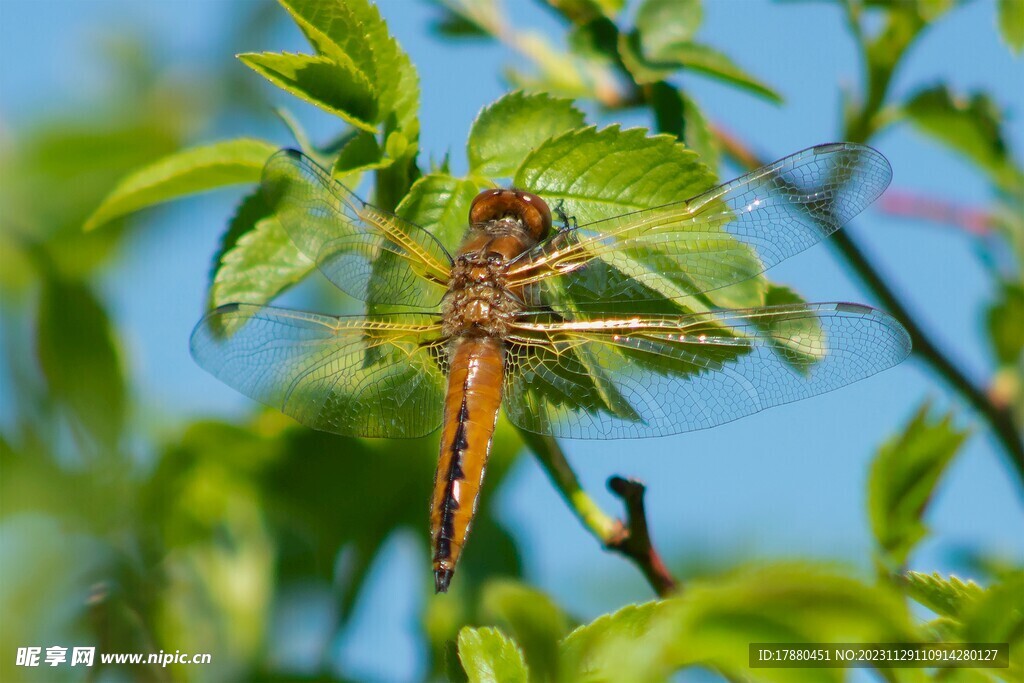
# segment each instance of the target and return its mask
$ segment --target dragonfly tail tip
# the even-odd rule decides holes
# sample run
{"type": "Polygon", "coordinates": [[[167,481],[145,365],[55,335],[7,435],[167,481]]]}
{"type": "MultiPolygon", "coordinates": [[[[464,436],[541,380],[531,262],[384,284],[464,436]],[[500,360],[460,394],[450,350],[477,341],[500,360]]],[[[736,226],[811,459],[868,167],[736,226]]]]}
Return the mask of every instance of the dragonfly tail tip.
{"type": "Polygon", "coordinates": [[[453,575],[453,571],[450,569],[442,569],[440,568],[435,570],[435,593],[446,593],[453,575]]]}

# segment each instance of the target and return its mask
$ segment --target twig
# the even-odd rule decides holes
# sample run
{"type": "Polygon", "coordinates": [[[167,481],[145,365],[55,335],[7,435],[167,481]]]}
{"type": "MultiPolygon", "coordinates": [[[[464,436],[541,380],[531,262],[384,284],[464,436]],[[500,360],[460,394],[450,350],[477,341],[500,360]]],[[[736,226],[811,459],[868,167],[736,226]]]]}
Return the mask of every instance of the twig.
{"type": "MultiPolygon", "coordinates": [[[[982,387],[972,382],[938,346],[924,330],[903,302],[890,287],[859,246],[848,230],[839,230],[827,241],[838,251],[843,261],[887,310],[904,324],[912,339],[914,354],[933,370],[955,391],[965,398],[990,425],[1019,480],[1018,484],[1024,487],[1024,444],[1008,407],[995,405],[982,387]]],[[[739,164],[751,170],[765,164],[750,148],[733,136],[715,129],[725,153],[739,164]]]]}
{"type": "Polygon", "coordinates": [[[537,434],[519,429],[520,433],[525,442],[534,453],[559,492],[584,526],[605,548],[625,556],[639,568],[658,596],[664,597],[678,588],[678,582],[667,569],[651,540],[643,504],[644,487],[641,483],[615,476],[609,480],[609,489],[624,501],[626,512],[626,522],[608,516],[583,489],[556,439],[550,436],[537,434]]]}
{"type": "Polygon", "coordinates": [[[713,123],[709,123],[709,129],[721,145],[724,155],[729,158],[740,167],[746,170],[752,170],[764,165],[757,154],[747,145],[727,129],[713,123]]]}
{"type": "Polygon", "coordinates": [[[879,207],[882,212],[892,215],[951,225],[974,236],[986,237],[992,234],[993,219],[990,213],[982,209],[959,205],[943,200],[907,192],[890,189],[881,199],[879,207]]]}
{"type": "Polygon", "coordinates": [[[636,480],[613,476],[608,481],[608,488],[623,501],[626,509],[626,524],[620,524],[615,537],[605,546],[628,557],[637,564],[651,585],[660,597],[665,597],[678,589],[678,583],[666,567],[651,540],[644,507],[645,485],[636,480]]]}
{"type": "MultiPolygon", "coordinates": [[[[1024,488],[1024,443],[1009,409],[996,406],[989,399],[984,389],[972,382],[930,338],[862,251],[849,231],[838,231],[830,242],[869,289],[890,312],[903,322],[911,336],[915,355],[919,356],[955,390],[967,399],[991,426],[1018,477],[1018,485],[1024,488]]],[[[863,64],[866,95],[858,111],[852,111],[846,119],[844,138],[850,142],[867,143],[880,129],[893,76],[903,55],[926,24],[917,14],[899,15],[894,11],[889,17],[887,25],[872,43],[866,42],[859,16],[852,12],[849,17],[863,64]],[[886,42],[887,59],[891,66],[880,68],[878,51],[873,48],[880,41],[886,42]]]]}

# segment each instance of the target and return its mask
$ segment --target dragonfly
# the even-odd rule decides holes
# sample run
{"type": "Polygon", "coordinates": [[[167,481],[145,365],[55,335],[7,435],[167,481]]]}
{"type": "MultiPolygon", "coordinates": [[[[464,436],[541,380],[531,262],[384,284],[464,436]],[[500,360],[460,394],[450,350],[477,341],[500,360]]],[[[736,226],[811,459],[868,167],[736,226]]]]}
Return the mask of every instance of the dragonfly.
{"type": "Polygon", "coordinates": [[[293,243],[337,288],[367,304],[362,315],[335,316],[241,303],[224,305],[207,314],[192,332],[191,351],[199,365],[246,396],[280,410],[309,428],[354,437],[413,438],[441,430],[439,458],[430,501],[430,539],[436,592],[447,592],[471,527],[500,410],[517,428],[559,438],[618,439],[663,436],[712,427],[772,407],[837,389],[900,363],[911,351],[910,337],[900,323],[885,312],[857,303],[787,303],[740,309],[717,307],[712,293],[749,279],[827,237],[880,196],[892,177],[885,157],[867,146],[837,142],[800,151],[692,198],[583,224],[563,218],[555,228],[545,199],[523,189],[485,189],[472,202],[462,243],[452,253],[430,231],[367,203],[299,151],[281,150],[268,160],[260,187],[293,243]]]}

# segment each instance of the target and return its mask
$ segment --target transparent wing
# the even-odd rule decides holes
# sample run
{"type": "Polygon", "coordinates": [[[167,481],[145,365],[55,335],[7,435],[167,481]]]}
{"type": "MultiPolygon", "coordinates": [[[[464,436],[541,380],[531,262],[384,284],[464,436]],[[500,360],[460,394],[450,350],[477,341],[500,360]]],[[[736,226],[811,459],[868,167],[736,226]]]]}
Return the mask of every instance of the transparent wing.
{"type": "Polygon", "coordinates": [[[441,328],[435,317],[416,313],[364,316],[336,317],[251,305],[229,304],[212,311],[196,326],[191,338],[191,353],[199,365],[219,379],[249,397],[280,410],[310,428],[351,436],[404,438],[427,435],[440,425],[445,387],[446,347],[439,339],[441,328]]]}
{"type": "Polygon", "coordinates": [[[552,314],[529,314],[516,323],[506,352],[505,409],[512,422],[527,430],[566,438],[631,438],[666,435],[715,426],[774,406],[827,392],[857,381],[899,363],[910,353],[910,337],[897,321],[883,312],[858,304],[826,303],[767,307],[706,314],[560,321],[552,314]]]}
{"type": "Polygon", "coordinates": [[[559,232],[518,259],[509,271],[510,280],[525,285],[534,285],[535,301],[559,311],[607,310],[609,303],[643,302],[653,298],[677,299],[712,291],[749,279],[828,236],[873,202],[887,188],[892,172],[883,155],[868,147],[845,142],[813,147],[763,167],[687,201],[636,212],[559,232]]]}
{"type": "Polygon", "coordinates": [[[264,194],[275,209],[277,218],[299,250],[311,259],[330,281],[352,297],[375,304],[429,308],[435,308],[444,294],[452,260],[444,247],[427,231],[396,216],[365,203],[311,160],[295,150],[281,150],[268,161],[263,171],[262,186],[264,194]]]}

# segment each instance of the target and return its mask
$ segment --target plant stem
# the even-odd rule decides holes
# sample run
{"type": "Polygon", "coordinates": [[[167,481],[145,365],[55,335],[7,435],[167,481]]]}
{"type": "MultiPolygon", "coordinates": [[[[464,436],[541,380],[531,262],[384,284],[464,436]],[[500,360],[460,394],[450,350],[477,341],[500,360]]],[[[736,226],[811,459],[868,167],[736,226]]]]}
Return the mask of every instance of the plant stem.
{"type": "Polygon", "coordinates": [[[678,589],[679,583],[668,570],[651,540],[643,503],[644,485],[636,481],[613,476],[609,481],[609,489],[624,501],[626,512],[626,522],[607,515],[582,487],[556,439],[552,436],[535,434],[519,428],[519,433],[527,445],[534,453],[559,492],[586,529],[607,549],[625,556],[636,564],[657,594],[663,598],[678,589]]]}
{"type": "Polygon", "coordinates": [[[988,422],[1018,477],[1020,486],[1024,486],[1024,446],[1008,408],[996,406],[989,399],[985,391],[969,379],[951,359],[944,353],[924,330],[893,290],[889,287],[848,231],[840,231],[834,234],[831,241],[846,263],[851,268],[885,308],[904,324],[912,339],[913,353],[921,358],[954,390],[966,399],[979,414],[988,422]]]}
{"type": "Polygon", "coordinates": [[[893,216],[908,217],[916,220],[948,225],[967,233],[976,237],[987,237],[993,234],[996,220],[989,212],[979,208],[954,204],[945,200],[909,192],[890,189],[882,199],[879,208],[882,212],[893,216]]]}
{"type": "Polygon", "coordinates": [[[537,457],[548,475],[560,493],[581,522],[602,544],[606,545],[615,534],[617,524],[616,520],[605,513],[599,506],[583,489],[556,439],[548,435],[541,435],[517,428],[524,441],[537,457]]]}
{"type": "Polygon", "coordinates": [[[661,598],[677,591],[679,583],[669,571],[656,550],[650,536],[644,504],[645,485],[638,481],[615,476],[609,479],[608,485],[610,490],[623,500],[627,514],[625,526],[620,526],[620,533],[607,546],[633,559],[638,565],[653,588],[661,598]]]}

